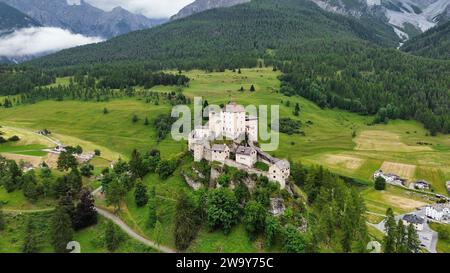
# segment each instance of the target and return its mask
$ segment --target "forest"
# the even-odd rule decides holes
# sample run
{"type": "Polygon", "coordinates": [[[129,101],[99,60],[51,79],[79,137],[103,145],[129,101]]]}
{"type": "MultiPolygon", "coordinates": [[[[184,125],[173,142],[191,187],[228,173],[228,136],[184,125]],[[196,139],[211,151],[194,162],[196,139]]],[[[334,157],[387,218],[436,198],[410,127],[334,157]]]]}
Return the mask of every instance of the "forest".
{"type": "MultiPolygon", "coordinates": [[[[75,82],[82,78],[82,93],[106,93],[111,89],[125,89],[137,85],[149,88],[157,84],[185,85],[190,81],[181,75],[169,76],[155,72],[167,69],[187,70],[196,68],[208,71],[221,71],[243,67],[274,66],[283,72],[281,92],[287,96],[298,95],[308,98],[322,107],[335,107],[365,115],[376,115],[374,123],[386,123],[390,119],[413,119],[422,122],[432,135],[439,133],[449,133],[450,85],[450,61],[441,61],[416,57],[392,48],[397,42],[394,32],[383,23],[372,18],[355,19],[326,12],[308,1],[283,0],[278,2],[260,0],[227,9],[212,10],[146,30],[135,32],[115,38],[103,43],[67,50],[33,61],[22,66],[2,67],[0,74],[0,95],[28,94],[26,100],[38,96],[35,87],[53,83],[56,77],[75,75],[75,82]]],[[[10,106],[11,102],[5,102],[6,107],[10,106]]]]}

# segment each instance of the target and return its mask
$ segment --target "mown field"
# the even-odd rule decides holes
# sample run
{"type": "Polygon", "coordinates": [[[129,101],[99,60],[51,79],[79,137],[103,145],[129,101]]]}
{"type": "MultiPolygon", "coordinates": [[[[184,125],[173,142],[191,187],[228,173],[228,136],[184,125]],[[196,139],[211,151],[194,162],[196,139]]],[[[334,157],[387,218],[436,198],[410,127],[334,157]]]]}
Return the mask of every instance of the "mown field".
{"type": "MultiPolygon", "coordinates": [[[[336,173],[358,179],[370,185],[373,172],[381,168],[401,174],[412,181],[416,179],[425,179],[431,182],[435,192],[447,195],[444,184],[450,177],[450,137],[442,135],[435,137],[428,136],[422,125],[416,122],[395,120],[386,125],[369,126],[372,117],[362,116],[335,109],[322,109],[308,100],[297,97],[286,97],[279,93],[278,73],[269,68],[259,69],[242,69],[242,75],[229,71],[221,73],[207,73],[203,71],[184,72],[191,80],[189,87],[184,88],[183,93],[192,99],[197,96],[204,97],[211,105],[234,101],[246,105],[280,105],[280,116],[300,120],[306,136],[281,134],[279,149],[271,154],[309,165],[322,165],[336,173]],[[295,117],[293,113],[296,102],[301,106],[300,117],[295,117]],[[248,91],[253,83],[256,92],[248,91]]],[[[0,110],[0,131],[9,130],[8,134],[22,132],[23,138],[18,144],[0,144],[0,153],[22,155],[33,152],[49,144],[47,140],[31,132],[45,128],[53,132],[53,137],[68,145],[80,145],[86,150],[101,149],[103,158],[96,159],[95,165],[102,168],[120,157],[127,159],[134,148],[144,151],[154,148],[161,150],[163,157],[172,157],[188,148],[186,142],[175,142],[169,137],[160,143],[156,142],[156,132],[152,124],[158,115],[169,113],[171,107],[167,104],[154,105],[137,98],[125,98],[102,102],[70,101],[47,101],[0,110]],[[132,122],[133,114],[140,118],[136,124],[132,122]],[[143,125],[146,117],[150,120],[150,125],[143,125]],[[108,114],[103,114],[103,108],[108,108],[108,114]]],[[[368,186],[362,193],[369,211],[383,215],[388,207],[393,207],[396,213],[404,213],[430,201],[425,197],[392,187],[382,192],[377,192],[368,186]]],[[[159,200],[158,212],[167,231],[162,238],[162,244],[173,246],[172,228],[176,194],[179,190],[189,190],[177,173],[164,182],[154,175],[150,175],[144,180],[148,187],[156,187],[159,200]]],[[[200,230],[199,235],[189,251],[213,252],[230,251],[249,252],[260,251],[258,244],[248,242],[243,227],[237,226],[227,238],[222,233],[212,233],[207,230],[200,230]]],[[[133,195],[129,193],[121,217],[138,232],[152,239],[153,231],[146,228],[147,208],[135,208],[133,195]]],[[[176,87],[157,87],[151,91],[163,92],[174,91],[176,87]]],[[[38,204],[29,208],[46,208],[46,204],[38,204]]],[[[68,78],[60,79],[58,84],[68,84],[68,78]]],[[[45,160],[45,155],[31,154],[45,160]]],[[[0,191],[0,198],[5,194],[0,191]]],[[[17,197],[18,203],[23,202],[17,197]]]]}

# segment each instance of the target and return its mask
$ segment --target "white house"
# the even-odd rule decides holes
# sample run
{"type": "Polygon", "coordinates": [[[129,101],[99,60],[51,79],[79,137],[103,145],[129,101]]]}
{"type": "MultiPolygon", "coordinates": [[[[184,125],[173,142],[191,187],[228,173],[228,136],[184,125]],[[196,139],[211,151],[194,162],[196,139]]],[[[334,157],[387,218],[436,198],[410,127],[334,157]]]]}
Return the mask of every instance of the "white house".
{"type": "Polygon", "coordinates": [[[245,134],[247,133],[250,141],[258,141],[258,117],[251,117],[246,115],[246,112],[244,106],[233,103],[227,105],[219,112],[211,110],[209,112],[209,129],[215,138],[222,136],[232,140],[243,139],[245,138],[245,134]]]}
{"type": "Polygon", "coordinates": [[[397,175],[395,174],[389,173],[385,174],[382,170],[378,170],[374,173],[373,177],[375,181],[378,177],[381,177],[385,179],[386,183],[398,185],[404,185],[406,181],[397,175]]]}
{"type": "Polygon", "coordinates": [[[244,165],[252,168],[257,161],[257,153],[255,149],[251,147],[239,146],[236,150],[236,162],[244,165]]]}
{"type": "Polygon", "coordinates": [[[430,189],[430,183],[424,180],[419,180],[414,183],[414,188],[417,189],[422,190],[426,190],[430,189]]]}
{"type": "Polygon", "coordinates": [[[412,214],[408,214],[403,216],[403,223],[405,226],[414,225],[415,229],[418,231],[422,231],[424,227],[424,219],[416,215],[412,214]]]}
{"type": "Polygon", "coordinates": [[[290,165],[289,161],[285,160],[278,160],[273,164],[269,167],[269,171],[268,176],[269,174],[269,180],[275,181],[280,183],[281,189],[284,189],[286,185],[286,181],[287,181],[290,175],[290,165]]]}
{"type": "Polygon", "coordinates": [[[425,215],[428,217],[437,221],[441,221],[450,219],[450,204],[446,203],[448,204],[437,204],[431,205],[425,208],[425,215]]]}
{"type": "Polygon", "coordinates": [[[227,158],[229,158],[230,154],[230,149],[227,145],[223,144],[216,144],[212,146],[211,151],[211,161],[216,161],[222,163],[224,163],[227,158]]]}

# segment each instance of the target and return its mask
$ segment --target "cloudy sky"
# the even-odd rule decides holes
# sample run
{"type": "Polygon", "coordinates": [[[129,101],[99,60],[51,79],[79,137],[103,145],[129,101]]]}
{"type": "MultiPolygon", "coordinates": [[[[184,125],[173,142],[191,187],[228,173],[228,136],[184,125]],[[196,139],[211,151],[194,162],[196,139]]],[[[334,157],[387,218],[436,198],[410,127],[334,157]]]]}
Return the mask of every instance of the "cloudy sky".
{"type": "MultiPolygon", "coordinates": [[[[148,17],[155,18],[166,18],[171,16],[175,14],[182,8],[188,4],[192,3],[195,0],[84,0],[92,5],[105,10],[110,10],[115,7],[120,6],[132,12],[140,13],[148,17]]],[[[68,0],[71,2],[79,2],[79,0],[68,0]]]]}
{"type": "Polygon", "coordinates": [[[40,54],[58,51],[63,49],[102,41],[102,39],[97,37],[87,37],[80,34],[75,34],[63,29],[51,27],[31,27],[33,28],[28,28],[17,30],[11,34],[4,36],[0,39],[0,56],[13,57],[40,54]]]}
{"type": "MultiPolygon", "coordinates": [[[[55,52],[63,49],[81,45],[100,42],[102,39],[98,37],[87,37],[79,34],[75,34],[63,29],[51,27],[33,27],[14,31],[14,32],[8,35],[5,35],[0,38],[0,56],[13,57],[17,57],[31,55],[38,55],[46,53],[55,52]]],[[[135,13],[140,13],[151,18],[167,18],[177,13],[181,9],[195,0],[84,0],[92,5],[107,11],[119,6],[135,13]]],[[[70,4],[79,4],[81,0],[65,0],[70,4]]]]}

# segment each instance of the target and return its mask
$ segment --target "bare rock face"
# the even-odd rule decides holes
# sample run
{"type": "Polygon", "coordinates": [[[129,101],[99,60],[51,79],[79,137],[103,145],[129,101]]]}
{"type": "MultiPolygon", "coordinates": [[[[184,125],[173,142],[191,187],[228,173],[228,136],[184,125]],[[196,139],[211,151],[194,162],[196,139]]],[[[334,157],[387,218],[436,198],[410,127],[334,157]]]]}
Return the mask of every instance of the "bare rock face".
{"type": "Polygon", "coordinates": [[[181,19],[182,18],[187,17],[196,13],[197,13],[211,9],[223,7],[229,7],[249,2],[252,0],[196,0],[196,1],[188,5],[179,11],[180,12],[172,17],[171,16],[171,20],[181,19]]]}
{"type": "Polygon", "coordinates": [[[118,7],[108,12],[97,8],[83,1],[53,0],[2,0],[7,4],[15,8],[38,22],[43,26],[56,27],[67,29],[74,33],[78,33],[87,36],[100,36],[105,38],[109,38],[123,34],[132,31],[148,28],[162,22],[162,20],[156,20],[150,19],[142,15],[134,14],[122,8],[118,7]]]}

